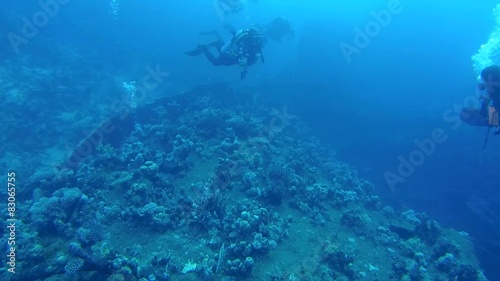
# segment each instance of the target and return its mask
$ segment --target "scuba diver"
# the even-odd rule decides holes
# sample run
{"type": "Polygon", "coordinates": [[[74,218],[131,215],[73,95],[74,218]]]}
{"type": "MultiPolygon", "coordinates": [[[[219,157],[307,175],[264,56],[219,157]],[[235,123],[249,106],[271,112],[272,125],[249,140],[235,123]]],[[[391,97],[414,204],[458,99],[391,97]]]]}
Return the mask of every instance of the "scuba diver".
{"type": "Polygon", "coordinates": [[[282,17],[277,17],[267,24],[261,27],[262,30],[264,35],[269,38],[276,42],[281,42],[281,38],[286,37],[287,39],[291,39],[294,37],[294,33],[291,24],[286,18],[282,17]]]}
{"type": "Polygon", "coordinates": [[[486,95],[479,97],[483,100],[481,105],[480,114],[484,117],[488,117],[488,124],[489,128],[494,128],[495,130],[494,134],[499,136],[500,132],[499,122],[500,102],[500,66],[496,65],[492,65],[483,69],[481,72],[480,77],[478,84],[478,89],[486,92],[486,95]]]}
{"type": "Polygon", "coordinates": [[[225,43],[217,31],[206,32],[201,34],[212,34],[217,36],[218,40],[215,42],[205,45],[200,45],[194,50],[184,53],[187,55],[192,56],[196,56],[203,53],[213,66],[227,66],[238,65],[242,68],[240,79],[244,80],[248,71],[248,67],[255,64],[260,59],[264,64],[264,58],[262,54],[262,49],[264,42],[262,34],[257,28],[250,28],[237,31],[238,32],[232,31],[233,37],[225,43]],[[210,47],[214,47],[219,55],[215,56],[210,50],[210,47]]]}

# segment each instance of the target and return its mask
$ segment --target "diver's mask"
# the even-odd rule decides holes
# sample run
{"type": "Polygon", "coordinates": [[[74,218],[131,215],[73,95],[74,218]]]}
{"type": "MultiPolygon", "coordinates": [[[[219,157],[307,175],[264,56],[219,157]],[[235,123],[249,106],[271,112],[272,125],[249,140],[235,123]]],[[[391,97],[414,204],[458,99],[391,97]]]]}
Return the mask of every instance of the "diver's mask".
{"type": "Polygon", "coordinates": [[[253,46],[258,47],[262,47],[264,44],[263,45],[264,39],[262,35],[263,34],[258,33],[259,34],[254,34],[252,40],[253,38],[252,44],[253,42],[253,46]]]}

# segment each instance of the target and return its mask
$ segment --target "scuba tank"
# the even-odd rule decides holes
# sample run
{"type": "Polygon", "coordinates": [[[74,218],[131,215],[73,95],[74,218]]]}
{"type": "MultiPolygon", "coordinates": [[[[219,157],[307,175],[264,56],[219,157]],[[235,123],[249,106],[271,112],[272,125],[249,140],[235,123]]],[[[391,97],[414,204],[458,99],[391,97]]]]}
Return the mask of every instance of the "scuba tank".
{"type": "Polygon", "coordinates": [[[260,51],[262,44],[263,38],[261,33],[256,29],[245,29],[239,31],[222,47],[221,52],[229,54],[233,56],[238,57],[242,55],[246,50],[244,49],[249,49],[254,50],[256,49],[260,51]]]}

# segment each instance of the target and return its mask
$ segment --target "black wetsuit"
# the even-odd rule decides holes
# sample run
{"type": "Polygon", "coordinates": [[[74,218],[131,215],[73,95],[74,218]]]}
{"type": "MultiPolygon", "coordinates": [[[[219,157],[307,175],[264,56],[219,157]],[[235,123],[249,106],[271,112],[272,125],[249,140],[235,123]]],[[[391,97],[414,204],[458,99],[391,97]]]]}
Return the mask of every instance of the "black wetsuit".
{"type": "Polygon", "coordinates": [[[239,63],[238,57],[233,56],[228,53],[224,53],[222,52],[222,48],[225,44],[222,42],[217,42],[216,47],[218,54],[218,56],[214,56],[209,50],[208,48],[204,48],[203,52],[206,57],[211,63],[212,65],[217,66],[222,66],[220,65],[228,66],[235,65],[239,63]]]}
{"type": "MultiPolygon", "coordinates": [[[[230,41],[225,43],[221,40],[209,45],[216,48],[218,55],[216,56],[211,52],[208,47],[203,48],[203,53],[213,66],[224,66],[241,65],[243,69],[241,75],[241,80],[245,79],[248,67],[255,64],[260,56],[263,63],[264,61],[262,54],[262,42],[260,39],[256,40],[254,39],[262,37],[255,37],[256,33],[251,34],[249,30],[241,30],[236,33],[230,41]]],[[[260,33],[256,34],[260,36],[260,33]]]]}

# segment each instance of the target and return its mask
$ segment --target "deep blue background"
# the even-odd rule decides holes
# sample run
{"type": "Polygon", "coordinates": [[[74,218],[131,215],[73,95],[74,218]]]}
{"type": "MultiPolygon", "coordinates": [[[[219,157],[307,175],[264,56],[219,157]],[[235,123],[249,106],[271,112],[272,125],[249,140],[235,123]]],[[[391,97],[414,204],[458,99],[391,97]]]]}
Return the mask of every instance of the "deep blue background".
{"type": "MultiPolygon", "coordinates": [[[[338,46],[343,42],[353,44],[356,27],[364,28],[373,18],[370,13],[385,9],[389,1],[279,1],[261,0],[257,3],[250,2],[246,11],[220,18],[211,0],[155,1],[121,1],[116,25],[109,13],[109,3],[100,0],[78,1],[74,0],[61,7],[59,11],[39,33],[55,46],[74,45],[83,53],[100,61],[101,67],[134,80],[144,75],[144,70],[136,65],[159,65],[171,73],[171,82],[182,88],[190,88],[201,82],[225,81],[238,89],[250,88],[262,97],[275,99],[306,121],[316,135],[337,149],[339,157],[357,167],[361,174],[375,183],[386,201],[397,206],[407,206],[430,214],[444,225],[469,232],[473,236],[483,264],[493,280],[500,280],[497,265],[500,236],[498,210],[500,179],[500,137],[492,138],[486,150],[481,150],[485,128],[469,128],[464,125],[456,129],[442,115],[475,92],[475,79],[471,59],[481,44],[485,43],[495,23],[492,13],[497,1],[485,0],[478,3],[470,1],[401,1],[402,12],[392,16],[391,20],[349,64],[338,46]],[[278,44],[271,42],[265,49],[266,63],[251,68],[247,81],[241,83],[235,68],[214,68],[204,60],[187,57],[181,54],[201,41],[210,40],[197,35],[201,31],[221,28],[223,24],[230,23],[239,28],[269,21],[276,16],[285,16],[293,22],[297,34],[294,40],[278,44]],[[415,140],[428,139],[435,128],[441,128],[448,137],[403,183],[398,184],[394,193],[389,189],[384,177],[386,170],[396,173],[399,163],[398,156],[405,158],[416,149],[415,140]]],[[[17,25],[1,25],[3,55],[13,56],[5,37],[8,32],[20,32],[21,16],[30,17],[41,8],[37,2],[9,1],[4,7],[10,9],[17,25]]],[[[21,47],[21,55],[44,56],[50,52],[31,42],[21,47]]]]}

